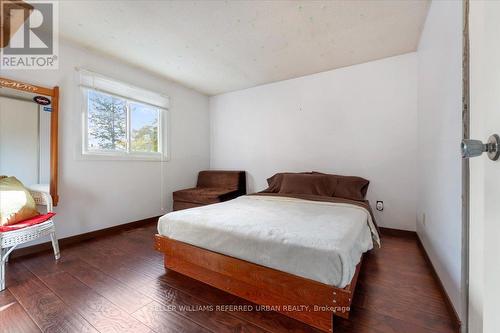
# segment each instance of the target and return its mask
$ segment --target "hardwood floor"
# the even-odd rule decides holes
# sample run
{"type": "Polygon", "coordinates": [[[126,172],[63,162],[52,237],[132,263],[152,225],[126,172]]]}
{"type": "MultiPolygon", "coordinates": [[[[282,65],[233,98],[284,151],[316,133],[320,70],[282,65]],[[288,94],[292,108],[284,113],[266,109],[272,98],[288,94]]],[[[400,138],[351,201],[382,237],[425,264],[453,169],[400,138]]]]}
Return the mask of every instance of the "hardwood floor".
{"type": "MultiPolygon", "coordinates": [[[[56,263],[50,252],[14,259],[7,266],[7,289],[0,293],[0,332],[153,332],[320,332],[304,324],[273,312],[246,311],[251,303],[164,268],[162,255],[152,249],[155,224],[80,243],[62,250],[62,259],[56,263]],[[226,311],[219,310],[218,306],[226,306],[226,311]]],[[[382,239],[382,248],[373,251],[368,254],[359,278],[350,320],[335,318],[334,333],[397,332],[415,333],[420,332],[456,332],[437,283],[434,279],[416,240],[411,238],[386,235],[382,239]]]]}

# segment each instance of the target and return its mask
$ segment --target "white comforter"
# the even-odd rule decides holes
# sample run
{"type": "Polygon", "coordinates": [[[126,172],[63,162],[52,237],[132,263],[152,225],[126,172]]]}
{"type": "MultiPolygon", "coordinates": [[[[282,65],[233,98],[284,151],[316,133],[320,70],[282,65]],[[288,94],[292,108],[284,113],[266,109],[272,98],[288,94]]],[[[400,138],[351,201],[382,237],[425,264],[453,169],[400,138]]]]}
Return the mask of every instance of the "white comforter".
{"type": "Polygon", "coordinates": [[[240,197],[227,202],[168,213],[159,219],[158,230],[161,235],[216,252],[342,288],[346,286],[351,280],[362,253],[372,249],[374,241],[379,245],[379,237],[368,210],[358,206],[341,203],[322,202],[283,197],[253,195],[240,197]]]}

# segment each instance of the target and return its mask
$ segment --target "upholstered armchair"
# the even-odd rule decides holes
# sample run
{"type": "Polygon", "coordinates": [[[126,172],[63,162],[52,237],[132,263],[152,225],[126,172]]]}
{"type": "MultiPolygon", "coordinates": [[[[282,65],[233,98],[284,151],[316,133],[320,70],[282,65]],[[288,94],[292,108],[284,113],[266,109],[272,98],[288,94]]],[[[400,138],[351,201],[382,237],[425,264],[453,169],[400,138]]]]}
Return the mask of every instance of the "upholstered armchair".
{"type": "Polygon", "coordinates": [[[196,207],[230,200],[242,195],[246,195],[246,176],[245,171],[232,171],[209,170],[199,172],[196,187],[177,191],[173,193],[173,211],[196,207]]]}

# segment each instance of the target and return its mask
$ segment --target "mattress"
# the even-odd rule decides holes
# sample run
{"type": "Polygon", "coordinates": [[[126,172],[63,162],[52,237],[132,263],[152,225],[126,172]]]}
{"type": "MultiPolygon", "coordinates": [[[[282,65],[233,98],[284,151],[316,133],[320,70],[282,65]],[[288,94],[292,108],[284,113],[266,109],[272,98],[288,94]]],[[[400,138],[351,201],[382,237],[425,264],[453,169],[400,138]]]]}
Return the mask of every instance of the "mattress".
{"type": "Polygon", "coordinates": [[[373,248],[374,244],[380,245],[379,237],[369,212],[365,208],[351,204],[313,201],[287,197],[273,196],[247,195],[230,201],[168,213],[160,218],[158,224],[158,233],[164,236],[212,251],[341,288],[349,284],[363,253],[373,248]]]}

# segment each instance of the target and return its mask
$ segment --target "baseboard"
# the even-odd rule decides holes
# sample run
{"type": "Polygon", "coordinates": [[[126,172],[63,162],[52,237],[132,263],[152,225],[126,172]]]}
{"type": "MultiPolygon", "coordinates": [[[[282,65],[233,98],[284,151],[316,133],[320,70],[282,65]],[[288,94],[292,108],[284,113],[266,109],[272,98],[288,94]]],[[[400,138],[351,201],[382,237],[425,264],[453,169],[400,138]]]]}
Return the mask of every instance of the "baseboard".
{"type": "MultiPolygon", "coordinates": [[[[158,221],[159,216],[152,217],[107,228],[93,231],[86,233],[64,238],[58,240],[60,249],[62,249],[76,243],[95,238],[115,234],[119,232],[144,226],[158,221]]],[[[13,251],[10,256],[11,258],[15,258],[46,251],[52,250],[52,245],[50,241],[43,243],[34,245],[18,249],[13,251]]]]}
{"type": "Polygon", "coordinates": [[[418,234],[414,231],[395,229],[383,227],[379,227],[379,231],[380,231],[382,235],[392,236],[416,239],[418,234]]]}
{"type": "Polygon", "coordinates": [[[442,282],[438,275],[436,270],[429,257],[418,234],[415,233],[418,245],[422,252],[427,263],[431,269],[433,275],[439,286],[444,297],[445,302],[449,312],[452,317],[453,323],[459,333],[461,328],[462,323],[458,314],[449,296],[446,291],[442,282]]]}

